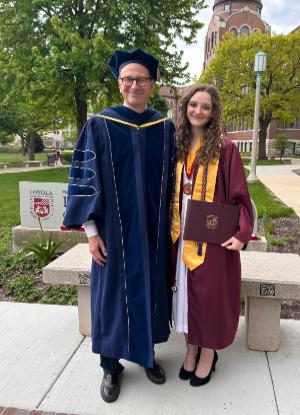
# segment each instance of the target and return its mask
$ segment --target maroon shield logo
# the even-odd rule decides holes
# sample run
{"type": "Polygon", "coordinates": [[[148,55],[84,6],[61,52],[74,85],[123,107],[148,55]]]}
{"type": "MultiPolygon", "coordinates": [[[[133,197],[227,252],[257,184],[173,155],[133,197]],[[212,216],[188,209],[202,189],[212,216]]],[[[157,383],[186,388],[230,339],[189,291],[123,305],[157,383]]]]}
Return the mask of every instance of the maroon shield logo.
{"type": "Polygon", "coordinates": [[[45,218],[48,216],[49,216],[51,208],[50,205],[50,200],[42,197],[34,197],[33,200],[33,211],[37,217],[38,216],[41,218],[45,218]]]}
{"type": "Polygon", "coordinates": [[[41,198],[35,197],[33,201],[34,202],[33,205],[34,211],[36,215],[42,218],[44,218],[48,216],[50,212],[50,203],[49,199],[45,198],[41,198]]]}
{"type": "Polygon", "coordinates": [[[39,218],[42,220],[47,220],[53,215],[54,211],[54,203],[53,196],[52,192],[42,189],[36,189],[30,192],[30,213],[35,219],[39,218]]]}

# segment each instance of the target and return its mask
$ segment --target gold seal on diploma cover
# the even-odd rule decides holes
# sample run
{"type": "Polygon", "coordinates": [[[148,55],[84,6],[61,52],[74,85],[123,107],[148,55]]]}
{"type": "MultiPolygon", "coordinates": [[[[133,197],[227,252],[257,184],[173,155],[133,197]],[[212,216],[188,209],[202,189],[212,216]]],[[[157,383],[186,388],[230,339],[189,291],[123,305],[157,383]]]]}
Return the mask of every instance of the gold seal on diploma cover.
{"type": "Polygon", "coordinates": [[[211,230],[215,230],[217,228],[219,219],[218,216],[212,215],[207,215],[206,222],[206,227],[211,230]]]}

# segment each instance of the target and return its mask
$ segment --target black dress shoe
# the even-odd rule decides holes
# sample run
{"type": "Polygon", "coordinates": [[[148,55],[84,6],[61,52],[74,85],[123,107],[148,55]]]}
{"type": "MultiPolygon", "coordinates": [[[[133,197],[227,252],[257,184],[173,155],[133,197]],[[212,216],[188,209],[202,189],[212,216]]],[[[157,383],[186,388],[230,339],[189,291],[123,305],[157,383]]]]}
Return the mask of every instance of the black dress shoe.
{"type": "Polygon", "coordinates": [[[212,372],[213,371],[215,371],[215,367],[218,359],[218,355],[216,351],[214,351],[214,356],[211,368],[209,374],[204,378],[197,377],[195,374],[191,377],[190,381],[190,385],[193,386],[201,386],[207,384],[210,380],[212,372]]]}
{"type": "Polygon", "coordinates": [[[189,371],[185,369],[183,365],[182,366],[179,373],[179,378],[182,380],[188,380],[194,375],[197,364],[200,358],[201,351],[201,347],[198,347],[198,350],[195,362],[195,368],[193,371],[189,371]]]}
{"type": "Polygon", "coordinates": [[[112,403],[112,402],[116,401],[120,393],[120,388],[119,375],[109,374],[110,373],[105,373],[103,377],[103,378],[100,389],[100,393],[103,400],[108,403],[112,403]]]}
{"type": "Polygon", "coordinates": [[[153,368],[145,367],[145,371],[146,375],[150,381],[156,384],[162,384],[166,382],[166,377],[164,371],[161,366],[159,366],[155,361],[154,364],[153,368]]]}

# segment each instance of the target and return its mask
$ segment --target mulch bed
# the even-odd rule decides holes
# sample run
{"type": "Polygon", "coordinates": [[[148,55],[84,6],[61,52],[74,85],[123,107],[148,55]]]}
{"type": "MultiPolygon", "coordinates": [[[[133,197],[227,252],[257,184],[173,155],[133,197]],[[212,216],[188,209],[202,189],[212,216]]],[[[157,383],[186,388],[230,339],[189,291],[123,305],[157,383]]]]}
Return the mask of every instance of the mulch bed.
{"type": "MultiPolygon", "coordinates": [[[[287,236],[294,238],[295,242],[285,242],[283,247],[269,245],[268,251],[273,252],[280,252],[300,254],[300,218],[295,215],[289,218],[282,218],[274,219],[275,225],[275,237],[278,238],[282,237],[287,236]]],[[[291,319],[295,319],[300,320],[300,301],[283,301],[281,308],[281,318],[291,319]]]]}

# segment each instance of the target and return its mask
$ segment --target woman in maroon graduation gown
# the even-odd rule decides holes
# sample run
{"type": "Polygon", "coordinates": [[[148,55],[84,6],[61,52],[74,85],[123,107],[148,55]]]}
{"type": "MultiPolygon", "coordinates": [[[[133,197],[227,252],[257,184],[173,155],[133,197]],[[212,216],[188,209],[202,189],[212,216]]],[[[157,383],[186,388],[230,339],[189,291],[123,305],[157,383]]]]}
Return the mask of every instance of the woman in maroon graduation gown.
{"type": "Polygon", "coordinates": [[[192,386],[201,386],[209,381],[218,359],[216,349],[223,349],[233,342],[238,324],[240,308],[240,285],[241,275],[239,250],[243,249],[251,237],[253,226],[252,209],[243,167],[239,152],[235,144],[221,134],[222,124],[220,98],[216,89],[209,85],[196,85],[188,90],[181,101],[180,117],[177,127],[177,160],[175,190],[173,204],[171,236],[176,254],[176,273],[173,291],[173,315],[176,331],[184,333],[187,347],[185,359],[178,376],[185,381],[189,379],[192,386]],[[220,245],[207,243],[198,244],[193,241],[183,241],[183,235],[187,203],[190,198],[200,200],[203,178],[206,183],[205,201],[238,205],[240,209],[238,227],[234,235],[220,245]]]}

